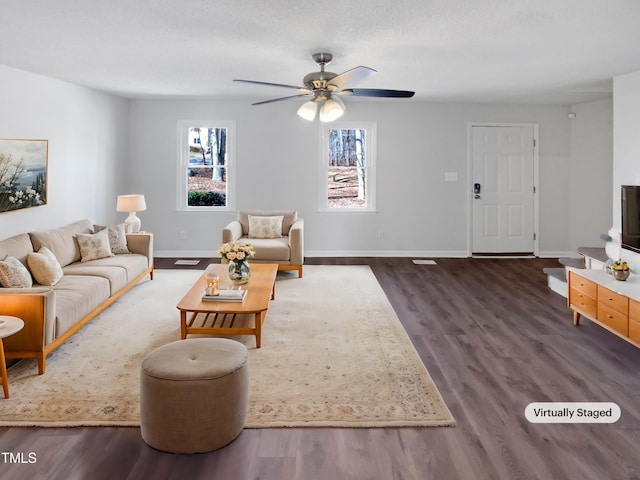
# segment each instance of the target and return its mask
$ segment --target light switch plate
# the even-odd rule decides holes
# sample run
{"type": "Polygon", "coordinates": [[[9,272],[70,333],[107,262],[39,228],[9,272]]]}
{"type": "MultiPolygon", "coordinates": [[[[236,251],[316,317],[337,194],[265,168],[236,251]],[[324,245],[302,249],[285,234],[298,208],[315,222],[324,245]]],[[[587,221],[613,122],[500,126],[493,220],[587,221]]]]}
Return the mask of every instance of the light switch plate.
{"type": "Polygon", "coordinates": [[[445,172],[445,181],[450,182],[455,182],[458,180],[458,176],[457,172],[445,172]]]}

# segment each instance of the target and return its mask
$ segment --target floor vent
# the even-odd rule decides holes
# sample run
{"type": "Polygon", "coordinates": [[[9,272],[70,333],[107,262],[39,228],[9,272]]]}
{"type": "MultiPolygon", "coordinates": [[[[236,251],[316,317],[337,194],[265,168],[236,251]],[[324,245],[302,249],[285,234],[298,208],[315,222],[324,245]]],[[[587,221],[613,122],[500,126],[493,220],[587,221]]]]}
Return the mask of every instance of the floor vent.
{"type": "Polygon", "coordinates": [[[527,259],[536,258],[535,255],[529,254],[502,254],[498,255],[488,254],[472,254],[472,258],[483,259],[527,259]]]}
{"type": "Polygon", "coordinates": [[[433,260],[414,259],[413,259],[412,262],[417,265],[436,265],[436,262],[433,260]]]}
{"type": "Polygon", "coordinates": [[[194,259],[179,259],[174,262],[175,265],[179,265],[192,266],[198,265],[200,262],[200,260],[194,259]]]}

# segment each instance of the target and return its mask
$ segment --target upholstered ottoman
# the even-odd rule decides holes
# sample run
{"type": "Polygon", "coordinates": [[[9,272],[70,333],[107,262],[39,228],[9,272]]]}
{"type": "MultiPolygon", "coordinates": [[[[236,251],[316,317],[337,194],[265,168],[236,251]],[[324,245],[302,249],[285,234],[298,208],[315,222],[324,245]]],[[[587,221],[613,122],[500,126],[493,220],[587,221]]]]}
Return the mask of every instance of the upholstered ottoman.
{"type": "Polygon", "coordinates": [[[216,450],[230,443],[241,433],[246,419],[248,400],[248,383],[247,348],[237,341],[219,338],[196,338],[177,341],[163,346],[149,353],[142,362],[140,384],[141,437],[147,444],[158,450],[175,453],[196,453],[216,450]]]}

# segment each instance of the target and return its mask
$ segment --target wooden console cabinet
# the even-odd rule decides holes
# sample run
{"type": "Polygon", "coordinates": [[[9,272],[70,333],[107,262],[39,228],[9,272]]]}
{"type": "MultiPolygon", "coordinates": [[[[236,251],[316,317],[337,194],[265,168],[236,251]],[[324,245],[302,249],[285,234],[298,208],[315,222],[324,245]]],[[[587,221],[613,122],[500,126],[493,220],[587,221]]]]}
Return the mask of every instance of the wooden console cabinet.
{"type": "Polygon", "coordinates": [[[640,348],[640,275],[632,273],[626,281],[618,281],[605,271],[600,269],[577,269],[569,268],[567,273],[568,281],[568,306],[573,310],[574,324],[579,326],[580,316],[584,316],[636,346],[640,348]]]}

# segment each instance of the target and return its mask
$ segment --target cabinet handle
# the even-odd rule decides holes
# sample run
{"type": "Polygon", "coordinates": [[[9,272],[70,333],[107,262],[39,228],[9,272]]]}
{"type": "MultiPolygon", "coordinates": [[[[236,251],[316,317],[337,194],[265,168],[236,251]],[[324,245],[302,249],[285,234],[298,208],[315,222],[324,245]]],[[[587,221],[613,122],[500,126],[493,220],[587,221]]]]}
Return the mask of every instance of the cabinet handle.
{"type": "Polygon", "coordinates": [[[609,315],[606,316],[610,319],[613,319],[613,316],[609,315]]]}

